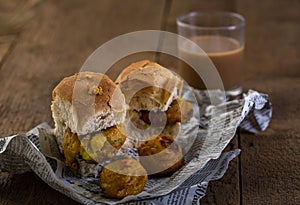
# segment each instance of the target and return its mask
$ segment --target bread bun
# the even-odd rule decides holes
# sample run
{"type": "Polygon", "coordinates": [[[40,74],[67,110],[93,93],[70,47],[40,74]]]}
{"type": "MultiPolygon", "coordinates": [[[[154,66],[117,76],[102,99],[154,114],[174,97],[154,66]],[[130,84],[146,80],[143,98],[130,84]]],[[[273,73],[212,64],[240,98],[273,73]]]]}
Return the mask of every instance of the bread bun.
{"type": "Polygon", "coordinates": [[[52,114],[55,124],[55,134],[58,139],[58,143],[61,149],[64,133],[67,128],[70,128],[71,132],[75,133],[79,136],[98,131],[117,125],[124,121],[126,113],[126,105],[124,96],[120,90],[108,76],[98,73],[86,72],[82,72],[65,78],[54,88],[52,95],[52,104],[51,106],[52,114]]]}
{"type": "Polygon", "coordinates": [[[129,105],[129,109],[138,111],[143,110],[153,111],[156,110],[166,111],[173,100],[177,99],[181,94],[183,81],[177,76],[174,73],[158,64],[148,60],[144,60],[132,64],[124,69],[119,76],[116,81],[116,82],[124,94],[126,99],[126,103],[129,105]]]}

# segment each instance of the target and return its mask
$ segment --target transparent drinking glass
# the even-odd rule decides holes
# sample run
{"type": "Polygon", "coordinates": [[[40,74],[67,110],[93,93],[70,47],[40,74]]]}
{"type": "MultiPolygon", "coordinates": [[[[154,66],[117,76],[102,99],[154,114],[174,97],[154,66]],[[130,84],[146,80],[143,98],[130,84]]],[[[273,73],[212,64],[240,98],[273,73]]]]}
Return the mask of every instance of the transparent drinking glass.
{"type": "MultiPolygon", "coordinates": [[[[215,66],[222,80],[225,90],[236,90],[240,93],[242,90],[240,84],[242,77],[242,72],[243,54],[245,42],[245,18],[239,14],[230,12],[193,12],[177,17],[177,24],[178,34],[188,39],[178,42],[178,47],[179,57],[183,57],[193,62],[194,61],[201,62],[201,58],[206,58],[208,56],[215,66]],[[205,57],[198,49],[194,49],[196,44],[207,54],[205,57]]],[[[203,81],[187,63],[181,61],[176,72],[184,78],[191,86],[202,89],[205,89],[205,85],[203,81]]]]}

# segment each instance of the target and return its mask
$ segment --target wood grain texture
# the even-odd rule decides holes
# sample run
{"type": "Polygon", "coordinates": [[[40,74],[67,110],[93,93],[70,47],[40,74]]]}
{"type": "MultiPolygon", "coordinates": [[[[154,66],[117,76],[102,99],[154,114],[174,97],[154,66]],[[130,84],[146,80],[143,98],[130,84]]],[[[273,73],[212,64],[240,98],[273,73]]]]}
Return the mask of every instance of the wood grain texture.
{"type": "Polygon", "coordinates": [[[282,130],[272,133],[269,132],[258,135],[243,135],[241,147],[243,151],[241,155],[242,161],[242,170],[241,172],[242,176],[243,204],[290,204],[292,205],[300,203],[300,189],[299,191],[300,183],[300,178],[299,173],[300,165],[299,161],[300,157],[300,151],[299,147],[300,139],[300,132],[292,130],[282,130]]]}
{"type": "MultiPolygon", "coordinates": [[[[62,78],[78,71],[85,60],[95,49],[105,42],[121,34],[137,30],[150,29],[159,29],[161,25],[161,20],[163,1],[158,0],[142,1],[137,4],[135,0],[125,0],[121,2],[117,0],[90,0],[87,4],[86,0],[69,0],[65,1],[55,0],[42,0],[34,9],[34,17],[25,26],[17,41],[13,51],[6,59],[0,70],[0,83],[1,87],[0,104],[0,137],[27,131],[43,121],[52,124],[50,108],[51,100],[51,91],[62,78]]],[[[5,174],[1,174],[0,195],[0,204],[76,204],[75,202],[52,189],[31,172],[10,178],[5,174]]]]}
{"type": "Polygon", "coordinates": [[[251,88],[268,93],[270,98],[273,103],[273,117],[268,130],[257,135],[241,134],[241,146],[242,152],[241,156],[242,162],[241,167],[243,204],[300,204],[300,177],[299,173],[300,167],[300,125],[300,97],[299,93],[300,85],[300,77],[265,77],[265,78],[249,82],[251,88]]]}
{"type": "MultiPolygon", "coordinates": [[[[3,64],[3,62],[5,58],[9,53],[9,52],[13,45],[14,40],[16,39],[16,35],[3,35],[5,36],[0,36],[0,66],[2,62],[3,64]]],[[[0,28],[1,30],[1,26],[0,28]]],[[[1,71],[1,67],[0,69],[1,71]]]]}
{"type": "Polygon", "coordinates": [[[131,0],[123,3],[128,5],[126,11],[118,1],[105,0],[99,1],[92,1],[88,4],[81,0],[63,1],[54,0],[42,2],[36,9],[36,16],[25,29],[25,30],[20,36],[14,51],[3,65],[1,69],[0,78],[1,86],[3,91],[0,97],[0,107],[1,119],[7,119],[0,122],[0,130],[1,136],[20,132],[24,132],[36,125],[44,121],[51,123],[51,115],[49,107],[51,102],[51,91],[58,82],[64,77],[79,71],[80,67],[88,56],[99,46],[105,42],[121,34],[141,29],[160,29],[162,1],[157,0],[153,6],[153,0],[137,5],[131,0]],[[149,14],[144,13],[141,8],[147,8],[148,12],[151,13],[151,18],[146,18],[149,14]]]}
{"type": "Polygon", "coordinates": [[[245,80],[247,80],[266,75],[278,76],[285,75],[293,76],[296,75],[300,76],[300,68],[299,70],[300,60],[299,56],[300,50],[300,23],[300,1],[296,0],[277,1],[275,2],[271,0],[255,0],[251,1],[237,1],[236,6],[238,12],[245,16],[246,20],[246,42],[245,51],[244,72],[245,80]]]}
{"type": "Polygon", "coordinates": [[[295,0],[288,0],[275,3],[271,1],[255,1],[239,2],[237,9],[247,18],[247,31],[245,59],[245,74],[247,77],[244,83],[245,89],[250,88],[268,93],[274,108],[272,121],[267,131],[255,136],[244,134],[241,135],[241,150],[242,148],[241,160],[242,200],[243,204],[300,204],[299,176],[300,164],[300,151],[299,147],[300,133],[299,125],[300,123],[299,112],[300,106],[299,102],[300,98],[299,91],[300,87],[300,61],[299,57],[300,49],[300,43],[299,38],[300,32],[300,28],[299,24],[300,16],[299,10],[300,6],[300,2],[295,0]]]}
{"type": "Polygon", "coordinates": [[[237,1],[237,11],[245,16],[247,22],[246,35],[246,43],[244,67],[244,80],[243,85],[246,90],[250,88],[269,94],[274,109],[272,121],[268,130],[257,135],[241,134],[240,138],[242,151],[241,156],[241,204],[300,204],[299,176],[300,164],[299,133],[300,115],[299,110],[300,106],[299,102],[300,98],[299,94],[300,84],[300,60],[299,56],[300,50],[300,27],[299,23],[300,19],[300,2],[295,0],[282,1],[274,3],[274,1],[266,0],[264,1],[237,1]]]}

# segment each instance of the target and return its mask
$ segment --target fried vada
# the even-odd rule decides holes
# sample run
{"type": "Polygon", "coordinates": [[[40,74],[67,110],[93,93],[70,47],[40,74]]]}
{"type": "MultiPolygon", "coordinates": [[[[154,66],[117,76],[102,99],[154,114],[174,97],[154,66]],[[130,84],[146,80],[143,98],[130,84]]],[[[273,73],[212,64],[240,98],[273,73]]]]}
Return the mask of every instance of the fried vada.
{"type": "Polygon", "coordinates": [[[131,158],[116,160],[104,166],[101,172],[100,177],[100,185],[104,194],[109,197],[117,198],[121,198],[125,197],[129,195],[135,195],[143,191],[148,179],[147,172],[139,162],[131,158]]]}
{"type": "Polygon", "coordinates": [[[144,141],[140,144],[138,148],[138,152],[140,159],[141,164],[144,166],[148,173],[148,175],[159,176],[168,176],[172,174],[185,164],[184,162],[181,148],[179,144],[173,139],[173,137],[165,134],[161,134],[144,141]]]}

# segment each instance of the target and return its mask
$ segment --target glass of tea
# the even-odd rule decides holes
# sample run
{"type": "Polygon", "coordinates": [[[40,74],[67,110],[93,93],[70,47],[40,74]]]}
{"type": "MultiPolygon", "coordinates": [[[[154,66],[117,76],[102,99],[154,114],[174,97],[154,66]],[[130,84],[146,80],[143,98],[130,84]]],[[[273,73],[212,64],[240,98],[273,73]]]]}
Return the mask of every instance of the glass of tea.
{"type": "MultiPolygon", "coordinates": [[[[242,77],[242,63],[244,47],[245,19],[240,14],[229,12],[192,12],[185,15],[179,16],[177,19],[177,24],[178,34],[186,39],[178,42],[178,54],[181,59],[188,59],[188,62],[196,62],[201,64],[201,59],[206,60],[207,56],[209,57],[219,74],[226,90],[237,89],[242,91],[240,84],[242,77]],[[199,52],[199,47],[204,51],[199,52]]],[[[203,76],[199,76],[189,64],[181,60],[177,69],[176,72],[180,75],[193,87],[201,89],[206,89],[204,82],[203,76]]],[[[203,64],[202,68],[204,68],[206,64],[203,64]]]]}

